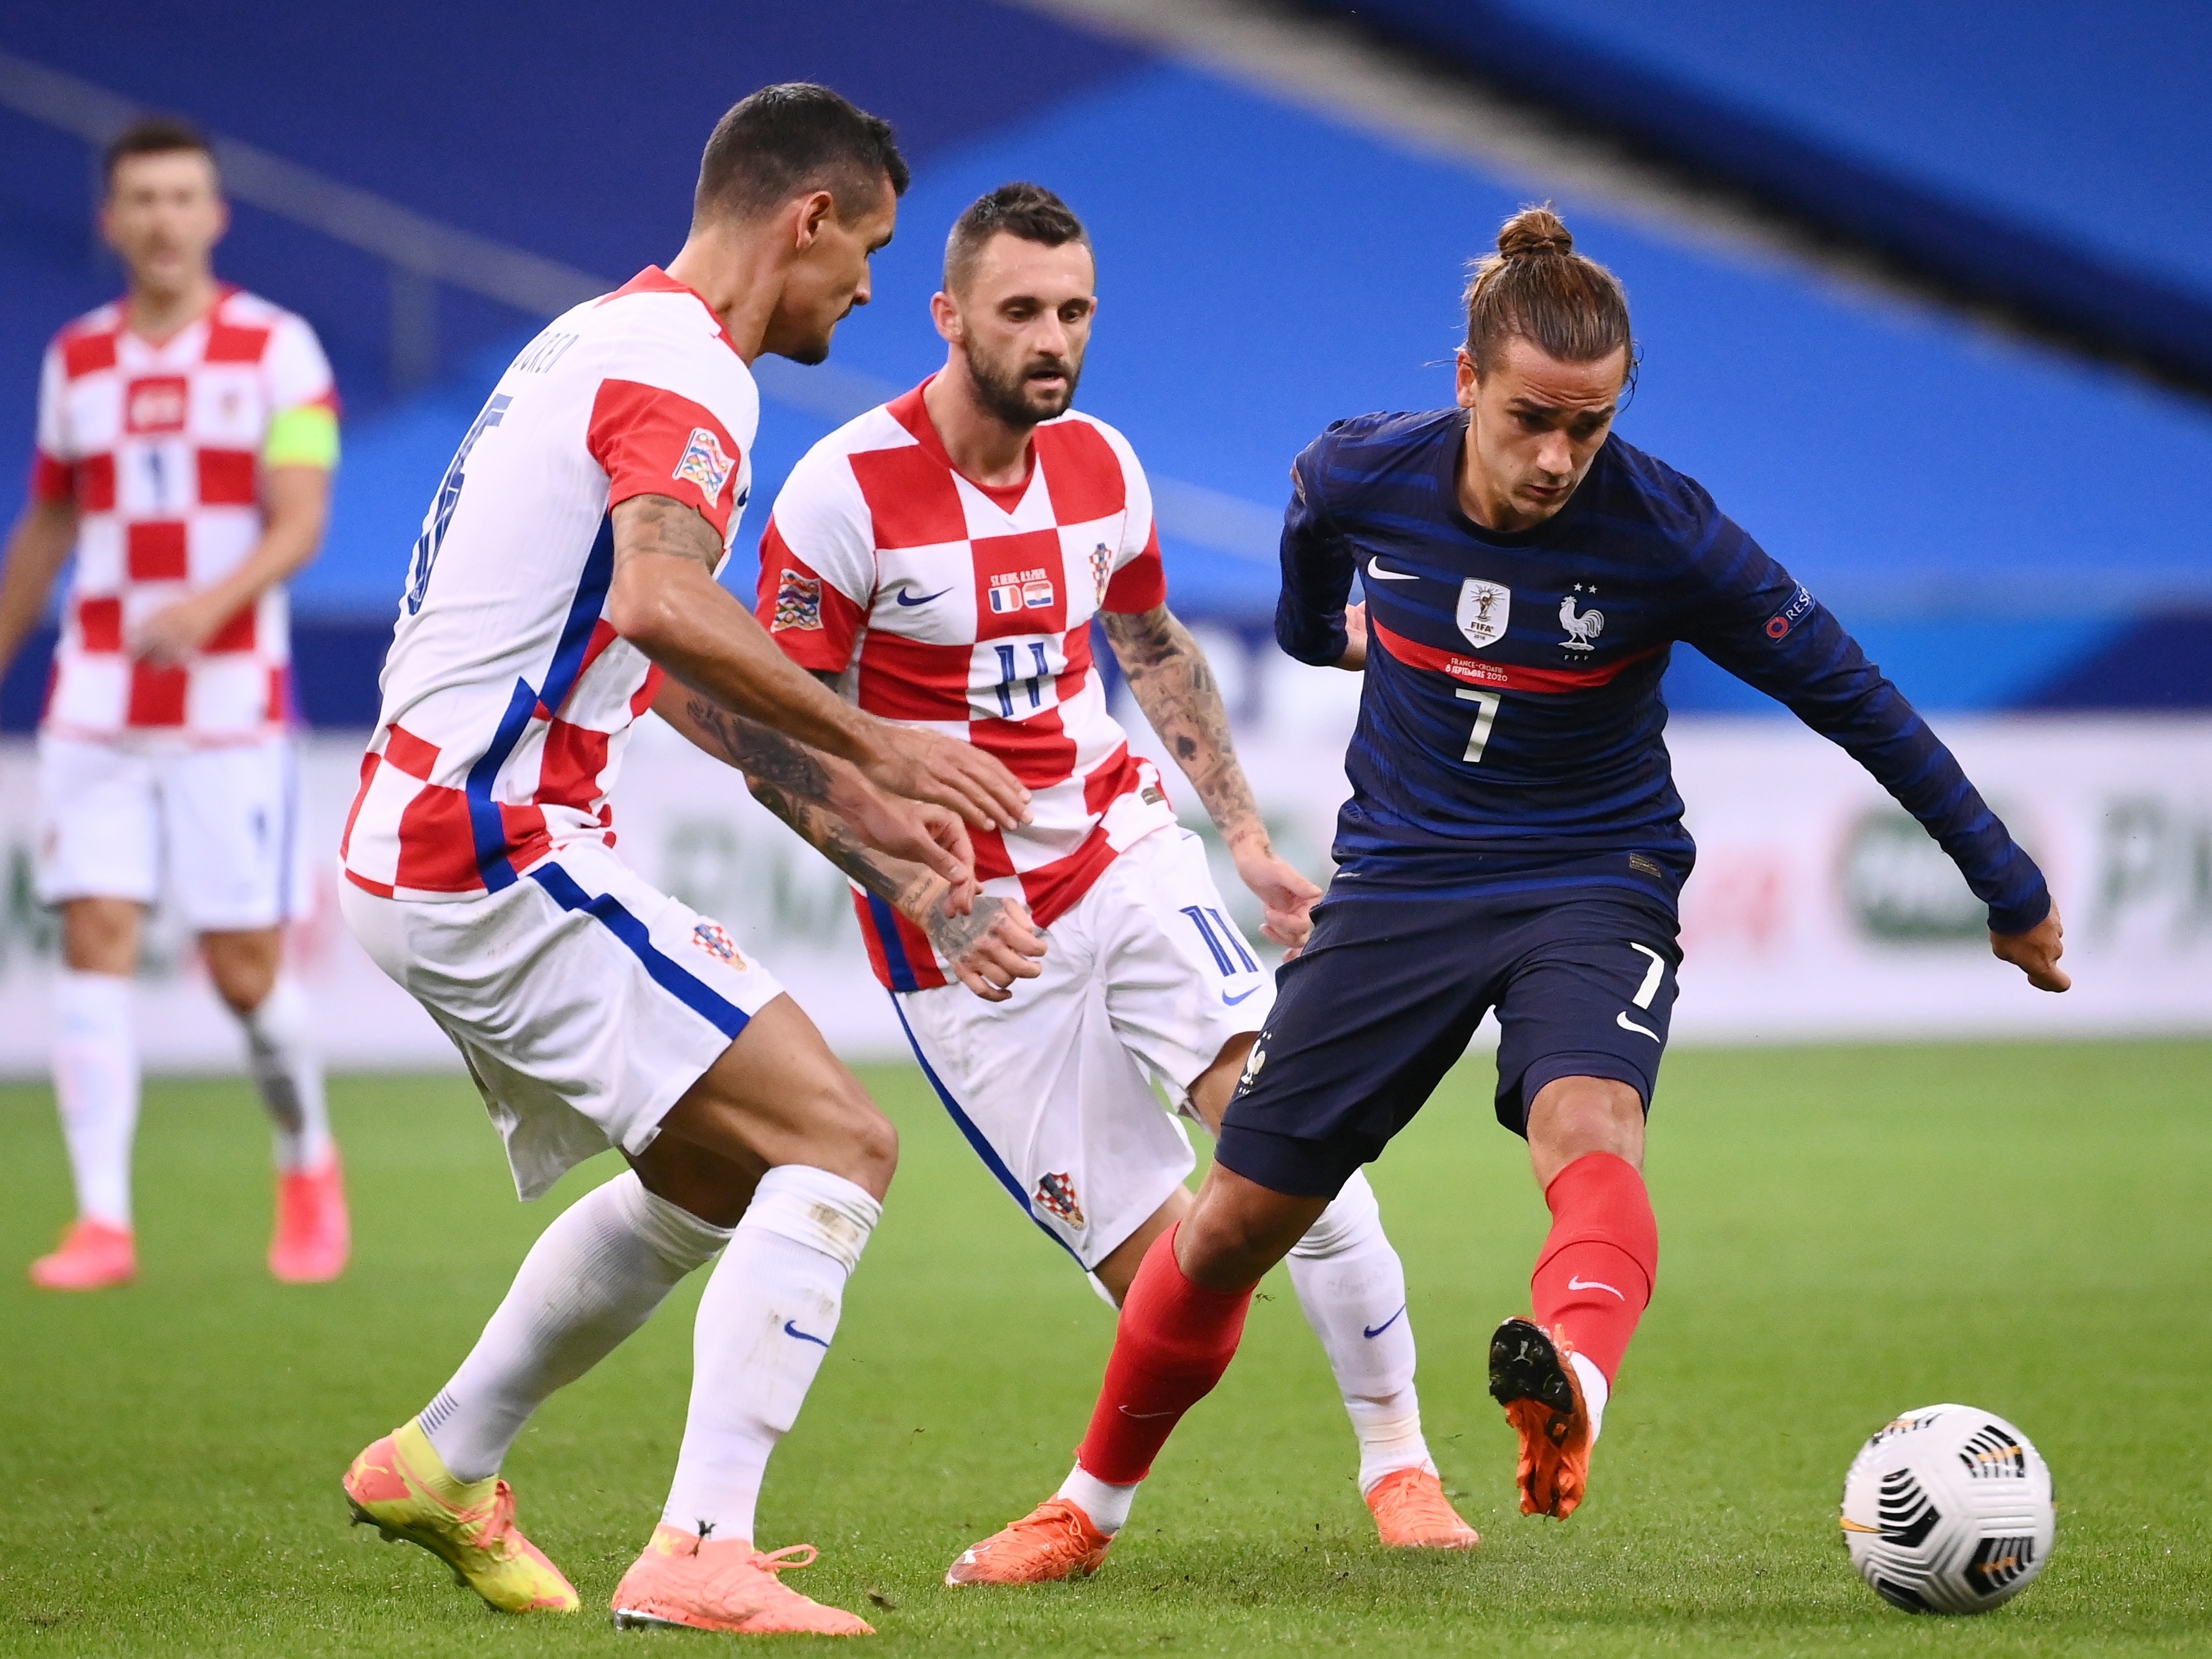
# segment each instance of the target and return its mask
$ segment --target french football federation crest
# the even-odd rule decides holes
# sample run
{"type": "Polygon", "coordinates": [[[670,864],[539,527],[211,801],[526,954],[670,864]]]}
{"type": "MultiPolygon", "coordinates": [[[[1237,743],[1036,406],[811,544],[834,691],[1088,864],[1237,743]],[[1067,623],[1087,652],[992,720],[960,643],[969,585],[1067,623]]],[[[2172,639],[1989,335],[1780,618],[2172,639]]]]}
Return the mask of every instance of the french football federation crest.
{"type": "Polygon", "coordinates": [[[1474,648],[1480,649],[1499,639],[1507,631],[1511,600],[1510,589],[1502,584],[1471,578],[1462,581],[1455,617],[1459,629],[1474,648]]]}
{"type": "MultiPolygon", "coordinates": [[[[1583,609],[1577,614],[1577,596],[1584,592],[1584,586],[1577,582],[1573,592],[1562,598],[1558,617],[1567,636],[1559,643],[1564,650],[1588,653],[1595,649],[1594,642],[1606,626],[1603,612],[1595,608],[1583,609]]],[[[1589,597],[1595,598],[1595,586],[1588,589],[1589,597]]]]}
{"type": "Polygon", "coordinates": [[[716,434],[707,428],[694,428],[672,477],[677,480],[692,482],[710,502],[717,501],[737,462],[724,450],[716,434]]]}
{"type": "Polygon", "coordinates": [[[1044,1209],[1074,1227],[1081,1229],[1086,1224],[1072,1176],[1064,1173],[1048,1173],[1040,1179],[1034,1200],[1044,1209]]]}

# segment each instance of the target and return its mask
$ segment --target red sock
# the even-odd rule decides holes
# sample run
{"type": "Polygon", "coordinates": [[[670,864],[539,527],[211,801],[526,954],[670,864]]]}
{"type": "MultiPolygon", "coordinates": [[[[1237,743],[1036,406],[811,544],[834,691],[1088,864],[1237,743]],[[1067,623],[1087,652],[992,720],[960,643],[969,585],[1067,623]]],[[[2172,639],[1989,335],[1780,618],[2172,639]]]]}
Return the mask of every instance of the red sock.
{"type": "Polygon", "coordinates": [[[1574,1349],[1592,1359],[1611,1383],[1652,1292],[1659,1254],[1656,1224],[1642,1175],[1626,1160],[1610,1154],[1592,1153],[1574,1160],[1553,1179],[1544,1195],[1555,1219],[1532,1275],[1532,1302],[1536,1322],[1549,1330],[1563,1325],[1574,1349]]]}
{"type": "Polygon", "coordinates": [[[1148,1249],[1123,1304],[1115,1345],[1088,1432],[1078,1451],[1079,1467],[1096,1479],[1115,1486],[1140,1482],[1182,1414],[1217,1385],[1237,1348],[1253,1293],[1252,1288],[1231,1293],[1209,1290],[1187,1279],[1175,1259],[1176,1228],[1171,1228],[1148,1249]]]}

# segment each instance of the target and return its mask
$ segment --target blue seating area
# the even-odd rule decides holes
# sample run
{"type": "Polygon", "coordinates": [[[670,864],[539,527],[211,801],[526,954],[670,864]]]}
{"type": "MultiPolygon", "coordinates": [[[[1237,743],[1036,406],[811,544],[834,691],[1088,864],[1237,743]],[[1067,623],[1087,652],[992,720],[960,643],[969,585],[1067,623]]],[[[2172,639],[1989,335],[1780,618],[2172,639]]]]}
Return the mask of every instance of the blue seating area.
{"type": "MultiPolygon", "coordinates": [[[[723,106],[765,80],[823,78],[896,121],[917,170],[898,239],[877,264],[877,302],[843,325],[830,369],[769,365],[749,550],[781,474],[843,408],[921,379],[942,356],[927,314],[945,226],[973,195],[1015,176],[1053,185],[1086,217],[1100,249],[1102,310],[1082,401],[1126,430],[1161,479],[1172,594],[1180,609],[1249,629],[1273,605],[1268,532],[1289,458],[1333,417],[1447,400],[1462,270],[1529,187],[1395,143],[1184,64],[986,0],[662,7],[649,37],[609,30],[582,4],[538,7],[529,40],[413,0],[312,18],[262,0],[189,19],[172,9],[97,0],[64,17],[14,3],[0,13],[0,50],[168,108],[427,216],[616,282],[679,244],[696,148],[723,106]]],[[[1561,193],[1581,244],[1627,281],[1646,361],[1622,434],[1686,470],[1844,616],[1913,698],[1931,709],[2212,705],[2212,539],[2196,500],[2212,468],[2212,404],[1790,267],[1643,225],[1561,193]]],[[[308,315],[330,345],[348,401],[348,453],[329,547],[295,591],[319,645],[301,690],[312,719],[353,724],[374,710],[373,669],[418,519],[455,438],[533,319],[441,285],[435,375],[419,387],[392,383],[386,270],[350,247],[245,209],[221,259],[227,274],[308,315]]],[[[1931,63],[1747,53],[1752,9],[1713,6],[1711,39],[1665,24],[1656,6],[1540,8],[1547,27],[1577,30],[1682,82],[1797,123],[1808,143],[1868,149],[1875,86],[1923,118],[1893,146],[1947,191],[1987,177],[1986,202],[2060,235],[2095,228],[2094,165],[2023,206],[2032,163],[2008,179],[1983,165],[1931,63]]],[[[37,356],[52,325],[109,295],[116,278],[92,252],[84,143],[0,108],[0,276],[15,298],[0,316],[0,453],[27,454],[37,356]]],[[[2212,296],[2212,209],[2193,199],[2161,221],[2145,195],[2108,252],[2212,296]]],[[[1679,711],[1746,711],[1770,705],[1686,652],[1668,689],[1679,711]]],[[[44,672],[27,659],[0,693],[0,726],[23,729],[44,672]]],[[[2151,195],[2203,170],[2204,143],[2193,131],[2169,143],[2151,195]]],[[[1846,33],[1843,9],[1819,0],[1804,23],[1846,33]]],[[[2082,100],[2118,94],[2090,74],[2082,100]]]]}

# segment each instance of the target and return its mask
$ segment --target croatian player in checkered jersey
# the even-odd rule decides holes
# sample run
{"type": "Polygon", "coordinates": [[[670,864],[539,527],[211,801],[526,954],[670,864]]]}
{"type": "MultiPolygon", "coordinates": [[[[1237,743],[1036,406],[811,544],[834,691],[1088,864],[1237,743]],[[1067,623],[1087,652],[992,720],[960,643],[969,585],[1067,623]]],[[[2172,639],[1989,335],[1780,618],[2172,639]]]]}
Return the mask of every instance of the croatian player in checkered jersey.
{"type": "MultiPolygon", "coordinates": [[[[958,735],[1004,761],[1034,793],[1030,823],[975,839],[981,896],[969,915],[951,914],[940,878],[855,846],[833,817],[762,779],[754,793],[849,875],[871,960],[945,1108],[1013,1200],[1119,1304],[1146,1249],[1188,1211],[1194,1156],[1182,1126],[1159,1109],[1156,1082],[1178,1109],[1215,1128],[1273,999],[1269,976],[1228,916],[1198,836],[1178,826],[1152,763],[1133,757],[1091,661],[1091,624],[1098,618],[1139,705],[1216,823],[1277,944],[1302,945],[1318,888],[1275,854],[1232,748],[1223,702],[1196,641],[1170,611],[1147,483],[1123,435],[1072,408],[1096,309],[1094,253],[1079,220],[1049,191],[1014,183],[978,199],[952,228],[933,318],[950,346],[943,371],[823,440],[792,472],[763,540],[760,617],[784,651],[873,715],[958,735]]],[[[1291,1277],[1329,1358],[1360,1445],[1359,1484],[1387,1545],[1465,1549],[1478,1540],[1446,1500],[1420,1429],[1403,1272],[1364,1178],[1355,1176],[1291,1255],[1291,1277]]],[[[1065,1496],[1110,1534],[1128,1505],[1076,1471],[1065,1496]]],[[[951,1583],[989,1582],[996,1562],[960,1564],[951,1583]]]]}
{"type": "Polygon", "coordinates": [[[764,351],[818,363],[841,318],[869,298],[869,259],[890,237],[907,173],[887,126],[822,87],[792,83],[754,93],[719,122],[702,158],[690,235],[672,261],[558,317],[511,363],[459,445],[417,539],[382,684],[384,700],[342,848],[345,919],[372,958],[421,1002],[465,1054],[526,1200],[593,1153],[618,1149],[631,1169],[582,1197],[546,1227],[465,1361],[420,1413],[362,1451],[343,1478],[356,1519],[435,1552],[492,1606],[514,1612],[575,1610],[574,1588],[518,1530],[501,1462],[538,1406],[635,1331],[680,1279],[720,1255],[699,1299],[690,1408],[660,1523],[615,1591],[615,1622],[749,1632],[868,1633],[866,1623],[780,1583],[812,1549],[755,1550],[755,1506],[768,1460],[811,1387],[896,1164],[896,1134],[770,973],[714,922],[650,886],[616,854],[611,798],[630,732],[648,708],[717,757],[838,812],[866,843],[923,863],[972,896],[972,851],[956,811],[983,827],[1021,821],[1028,794],[995,760],[936,734],[899,728],[850,708],[787,660],[716,577],[749,495],[759,398],[749,367],[764,351]]]}
{"type": "Polygon", "coordinates": [[[130,1282],[137,1270],[130,1170],[140,1088],[130,1003],[143,912],[157,897],[164,863],[218,993],[244,1029],[255,1082],[274,1124],[279,1200],[268,1266],[278,1279],[299,1284],[335,1279],[349,1256],[349,1218],[303,994],[282,965],[281,924],[301,913],[295,771],[289,738],[289,646],[284,581],[312,558],[322,536],[338,441],[332,376],[312,329],[300,318],[216,281],[210,255],[228,222],[216,167],[203,137],[183,122],[149,118],[109,145],[100,231],[127,270],[127,295],[68,325],[45,357],[31,501],[12,538],[0,586],[0,672],[36,623],[70,551],[77,558],[40,736],[39,896],[61,908],[65,963],[55,983],[53,1074],[76,1190],[77,1216],[58,1249],[31,1265],[33,1282],[52,1290],[89,1290],[130,1282]]]}

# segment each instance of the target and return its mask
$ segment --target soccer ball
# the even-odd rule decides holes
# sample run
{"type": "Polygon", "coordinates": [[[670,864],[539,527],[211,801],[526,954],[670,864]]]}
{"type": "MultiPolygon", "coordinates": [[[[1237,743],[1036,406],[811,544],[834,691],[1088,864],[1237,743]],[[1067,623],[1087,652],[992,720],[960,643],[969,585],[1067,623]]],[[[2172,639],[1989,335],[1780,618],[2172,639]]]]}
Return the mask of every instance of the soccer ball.
{"type": "Polygon", "coordinates": [[[2024,1589],[2046,1565],[2056,1534],[2051,1480],[2046,1463],[2022,1433],[2000,1417],[1962,1404],[1938,1404],[1908,1413],[1892,1421],[1867,1442],[1849,1468],[1843,1492],[1841,1526],[1852,1562],[1870,1586],[1890,1603],[1911,1612],[1972,1613],[1993,1609],[2024,1589]]]}

